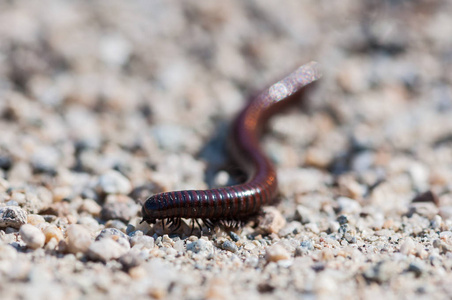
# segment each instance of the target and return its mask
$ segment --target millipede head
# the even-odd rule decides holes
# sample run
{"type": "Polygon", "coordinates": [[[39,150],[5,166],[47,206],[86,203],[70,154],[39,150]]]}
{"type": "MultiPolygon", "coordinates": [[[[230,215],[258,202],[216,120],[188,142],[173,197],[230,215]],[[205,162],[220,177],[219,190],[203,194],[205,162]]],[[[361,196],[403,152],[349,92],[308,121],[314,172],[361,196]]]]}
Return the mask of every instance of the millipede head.
{"type": "Polygon", "coordinates": [[[142,213],[143,219],[141,222],[146,222],[150,224],[155,224],[158,219],[162,219],[162,215],[160,202],[158,199],[158,195],[153,195],[147,199],[143,205],[142,209],[142,213]]]}

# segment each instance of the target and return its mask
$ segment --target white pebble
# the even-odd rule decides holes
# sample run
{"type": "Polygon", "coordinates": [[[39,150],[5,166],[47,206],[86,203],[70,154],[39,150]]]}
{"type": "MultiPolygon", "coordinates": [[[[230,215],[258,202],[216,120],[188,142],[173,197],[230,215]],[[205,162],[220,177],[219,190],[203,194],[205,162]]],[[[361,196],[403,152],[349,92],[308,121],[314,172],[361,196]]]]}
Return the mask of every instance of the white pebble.
{"type": "Polygon", "coordinates": [[[130,181],[124,176],[120,173],[113,170],[111,170],[99,177],[98,185],[102,192],[109,194],[129,194],[132,188],[130,181]]]}
{"type": "Polygon", "coordinates": [[[89,246],[87,254],[90,259],[100,261],[106,262],[112,259],[116,259],[127,252],[130,248],[124,246],[118,243],[110,238],[105,238],[94,242],[89,246]]]}
{"type": "Polygon", "coordinates": [[[32,225],[28,224],[23,224],[25,225],[22,225],[19,232],[22,239],[29,248],[34,249],[42,248],[45,242],[45,235],[37,228],[32,225]]]}
{"type": "Polygon", "coordinates": [[[337,200],[337,201],[339,205],[340,212],[344,214],[357,214],[361,212],[361,205],[355,200],[345,197],[339,197],[337,200]]]}
{"type": "Polygon", "coordinates": [[[88,230],[84,226],[76,224],[73,224],[68,227],[66,232],[67,236],[67,251],[74,254],[79,253],[77,252],[85,253],[88,249],[92,242],[91,236],[88,230]]]}
{"type": "Polygon", "coordinates": [[[282,246],[278,244],[276,244],[267,248],[265,256],[266,260],[269,261],[275,262],[281,260],[285,260],[290,259],[290,255],[286,249],[282,246]]]}
{"type": "Polygon", "coordinates": [[[402,243],[400,248],[400,252],[403,254],[407,255],[411,253],[415,248],[416,245],[415,244],[413,240],[409,237],[407,237],[402,243]]]}

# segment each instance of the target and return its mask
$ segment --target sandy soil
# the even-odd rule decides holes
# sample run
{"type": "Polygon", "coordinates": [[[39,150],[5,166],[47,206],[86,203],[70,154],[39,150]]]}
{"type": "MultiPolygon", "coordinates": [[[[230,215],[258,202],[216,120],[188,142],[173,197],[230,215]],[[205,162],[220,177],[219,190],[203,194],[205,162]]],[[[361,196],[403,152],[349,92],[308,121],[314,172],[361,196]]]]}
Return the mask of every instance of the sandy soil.
{"type": "Polygon", "coordinates": [[[164,298],[175,299],[378,299],[413,298],[444,299],[452,294],[452,52],[452,1],[421,0],[365,1],[179,1],[18,1],[0,1],[0,294],[2,299],[164,298]],[[141,202],[154,193],[189,188],[202,189],[231,182],[224,146],[228,125],[251,95],[311,59],[322,63],[324,76],[304,102],[273,118],[261,143],[277,167],[281,204],[266,208],[256,222],[252,222],[235,231],[221,229],[190,232],[189,220],[176,233],[163,230],[161,225],[141,224],[141,202]]]}

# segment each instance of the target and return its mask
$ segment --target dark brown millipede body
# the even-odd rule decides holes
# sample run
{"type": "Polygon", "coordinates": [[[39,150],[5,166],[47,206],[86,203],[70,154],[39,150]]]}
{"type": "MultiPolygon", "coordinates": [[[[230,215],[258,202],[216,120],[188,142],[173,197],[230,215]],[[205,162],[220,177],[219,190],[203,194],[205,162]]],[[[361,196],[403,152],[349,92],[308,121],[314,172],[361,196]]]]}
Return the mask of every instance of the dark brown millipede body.
{"type": "Polygon", "coordinates": [[[244,221],[249,217],[258,213],[262,206],[275,203],[277,188],[277,181],[275,168],[260,148],[259,143],[259,137],[262,126],[268,117],[275,112],[284,101],[307,85],[321,77],[317,62],[311,62],[302,66],[285,78],[266,89],[249,103],[240,114],[233,125],[231,136],[231,152],[234,157],[248,175],[248,180],[243,184],[207,190],[187,190],[161,193],[149,197],[145,202],[142,209],[143,221],[154,223],[159,219],[168,219],[172,225],[180,226],[180,218],[202,219],[207,226],[213,226],[219,221],[244,221]]]}

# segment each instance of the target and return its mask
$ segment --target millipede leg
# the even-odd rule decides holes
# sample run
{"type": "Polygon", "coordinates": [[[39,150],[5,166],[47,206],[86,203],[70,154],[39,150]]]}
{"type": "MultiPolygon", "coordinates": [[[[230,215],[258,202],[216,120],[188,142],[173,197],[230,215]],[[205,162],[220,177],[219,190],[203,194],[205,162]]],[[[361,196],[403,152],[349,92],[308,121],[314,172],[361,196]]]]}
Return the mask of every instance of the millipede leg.
{"type": "Polygon", "coordinates": [[[215,226],[211,220],[209,219],[203,219],[203,223],[210,229],[214,228],[215,226]]]}
{"type": "Polygon", "coordinates": [[[192,226],[190,234],[192,234],[193,233],[195,224],[194,219],[192,219],[192,226]]]}
{"type": "Polygon", "coordinates": [[[182,223],[181,218],[177,218],[176,220],[175,229],[174,231],[178,231],[176,230],[180,229],[182,223]]]}
{"type": "Polygon", "coordinates": [[[202,232],[202,226],[200,224],[198,219],[197,218],[195,219],[196,223],[202,232]]]}

